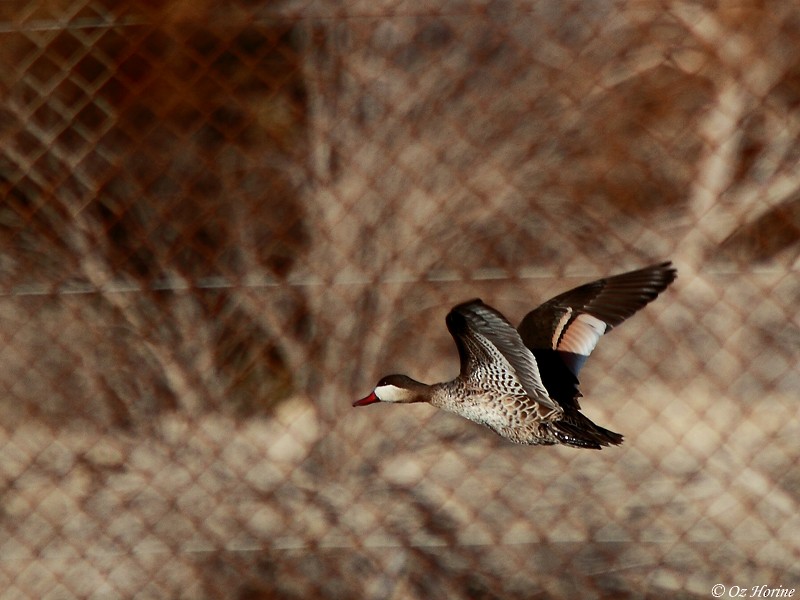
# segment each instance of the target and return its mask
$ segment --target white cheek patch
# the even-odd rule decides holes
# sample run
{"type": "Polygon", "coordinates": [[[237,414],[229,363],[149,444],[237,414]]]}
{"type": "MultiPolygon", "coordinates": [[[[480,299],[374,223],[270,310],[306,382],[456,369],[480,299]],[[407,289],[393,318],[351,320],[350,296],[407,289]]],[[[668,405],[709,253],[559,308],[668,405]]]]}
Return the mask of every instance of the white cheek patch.
{"type": "Polygon", "coordinates": [[[586,314],[580,314],[573,322],[569,324],[561,340],[558,344],[558,350],[587,356],[592,352],[601,336],[605,333],[607,326],[605,322],[590,315],[586,314]]]}
{"type": "Polygon", "coordinates": [[[393,385],[383,385],[375,388],[374,392],[379,399],[384,402],[399,402],[408,397],[408,391],[393,385]]]}

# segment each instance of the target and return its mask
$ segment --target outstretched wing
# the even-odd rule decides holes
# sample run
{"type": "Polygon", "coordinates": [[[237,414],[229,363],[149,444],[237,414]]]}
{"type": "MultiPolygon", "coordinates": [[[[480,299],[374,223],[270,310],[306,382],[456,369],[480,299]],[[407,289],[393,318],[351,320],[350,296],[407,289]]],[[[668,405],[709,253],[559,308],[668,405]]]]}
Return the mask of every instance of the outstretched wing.
{"type": "Polygon", "coordinates": [[[530,312],[524,317],[518,328],[522,341],[534,354],[541,370],[544,384],[551,396],[563,405],[578,408],[577,399],[579,395],[577,375],[601,336],[651,302],[676,278],[677,272],[669,261],[659,264],[582,285],[557,296],[530,312]]]}
{"type": "Polygon", "coordinates": [[[524,345],[517,330],[497,311],[484,303],[479,298],[455,306],[446,317],[446,323],[459,351],[461,363],[461,377],[468,378],[473,372],[496,365],[498,373],[509,372],[515,375],[528,397],[550,409],[556,408],[542,382],[539,370],[532,352],[524,345]]]}

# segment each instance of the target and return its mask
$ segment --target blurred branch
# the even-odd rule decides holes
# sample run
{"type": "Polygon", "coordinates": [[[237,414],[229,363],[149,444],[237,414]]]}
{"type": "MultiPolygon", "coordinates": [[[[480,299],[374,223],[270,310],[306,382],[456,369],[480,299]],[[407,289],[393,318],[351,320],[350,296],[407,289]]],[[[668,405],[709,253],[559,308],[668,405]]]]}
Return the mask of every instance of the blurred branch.
{"type": "MultiPolygon", "coordinates": [[[[150,332],[159,329],[158,324],[150,323],[144,316],[136,300],[136,295],[121,293],[103,293],[107,286],[114,281],[114,272],[101,257],[98,246],[90,242],[97,232],[82,211],[74,216],[74,227],[67,232],[68,240],[78,259],[84,274],[110,305],[117,309],[126,322],[136,331],[139,339],[150,352],[163,372],[168,385],[183,408],[194,413],[205,404],[196,386],[195,379],[175,352],[159,337],[154,338],[150,332]]],[[[174,314],[184,325],[189,315],[183,315],[180,309],[174,314]]]]}
{"type": "MultiPolygon", "coordinates": [[[[729,13],[724,6],[717,12],[695,5],[679,3],[671,7],[671,11],[694,37],[714,54],[724,68],[713,78],[717,89],[716,100],[701,123],[701,136],[705,143],[689,205],[689,217],[693,225],[681,244],[691,266],[696,269],[743,220],[756,218],[781,202],[800,185],[800,178],[795,170],[778,176],[777,170],[788,150],[790,136],[766,135],[767,147],[759,163],[774,172],[767,173],[754,184],[739,187],[735,177],[740,161],[740,151],[745,120],[760,106],[771,89],[786,72],[786,59],[764,51],[769,46],[759,35],[774,35],[774,27],[759,28],[760,20],[753,28],[748,20],[755,15],[760,19],[780,19],[774,15],[765,16],[761,11],[749,12],[745,6],[736,5],[729,13]]],[[[774,122],[774,117],[770,116],[767,121],[774,122]]],[[[791,122],[797,120],[787,115],[791,122]]]]}

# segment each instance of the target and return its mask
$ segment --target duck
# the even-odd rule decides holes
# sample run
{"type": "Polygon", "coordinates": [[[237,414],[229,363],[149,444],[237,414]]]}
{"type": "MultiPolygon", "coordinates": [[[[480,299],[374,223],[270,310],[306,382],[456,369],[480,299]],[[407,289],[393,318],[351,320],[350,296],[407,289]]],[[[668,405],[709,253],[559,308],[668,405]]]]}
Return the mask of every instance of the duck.
{"type": "Polygon", "coordinates": [[[483,425],[511,442],[530,445],[563,445],[576,448],[597,449],[622,444],[623,435],[597,425],[581,412],[579,374],[601,337],[657,298],[677,278],[677,270],[667,261],[584,284],[557,295],[526,314],[517,329],[497,310],[477,298],[455,305],[444,319],[459,353],[460,371],[454,380],[428,385],[401,373],[382,377],[369,395],[352,403],[355,408],[382,402],[403,404],[423,402],[483,425]]]}

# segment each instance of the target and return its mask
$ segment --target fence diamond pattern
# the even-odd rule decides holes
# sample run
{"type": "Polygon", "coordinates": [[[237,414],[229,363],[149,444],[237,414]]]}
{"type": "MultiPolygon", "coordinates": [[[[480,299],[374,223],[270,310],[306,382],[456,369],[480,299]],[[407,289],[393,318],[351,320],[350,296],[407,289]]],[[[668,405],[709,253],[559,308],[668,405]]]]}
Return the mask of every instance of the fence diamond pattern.
{"type": "Polygon", "coordinates": [[[710,597],[714,585],[795,589],[800,585],[800,470],[797,465],[800,306],[800,10],[792,3],[478,1],[338,2],[16,0],[0,5],[0,250],[0,589],[4,598],[577,598],[710,597]],[[427,382],[454,376],[458,359],[443,322],[449,306],[478,295],[516,322],[535,304],[579,283],[666,259],[675,261],[680,278],[658,301],[603,339],[581,377],[586,414],[627,437],[623,446],[600,451],[514,446],[475,425],[422,405],[350,408],[383,374],[403,371],[427,382]]]}

